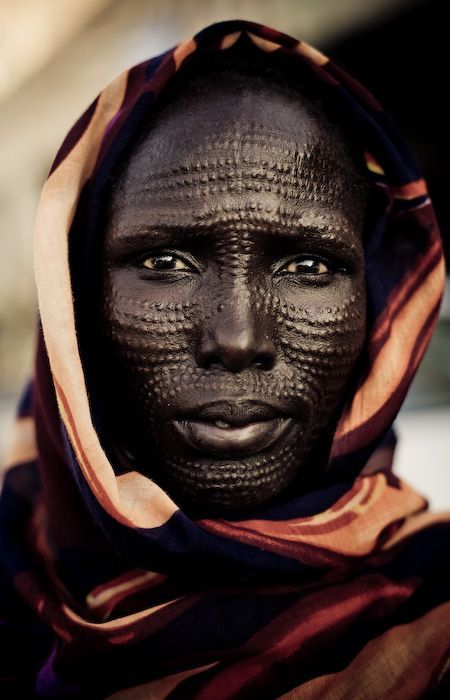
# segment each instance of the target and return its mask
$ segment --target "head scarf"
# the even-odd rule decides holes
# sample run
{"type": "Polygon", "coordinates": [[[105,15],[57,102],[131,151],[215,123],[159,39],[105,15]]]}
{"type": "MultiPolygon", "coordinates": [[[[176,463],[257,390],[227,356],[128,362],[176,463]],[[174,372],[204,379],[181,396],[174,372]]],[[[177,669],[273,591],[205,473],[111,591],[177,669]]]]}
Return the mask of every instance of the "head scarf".
{"type": "Polygon", "coordinates": [[[445,279],[440,235],[425,180],[394,124],[371,93],[316,48],[268,27],[240,19],[213,24],[167,51],[124,72],[102,91],[65,138],[44,187],[37,217],[34,254],[39,311],[35,367],[20,400],[4,474],[0,506],[2,689],[17,697],[70,698],[224,698],[416,698],[450,688],[450,513],[428,513],[426,500],[390,471],[396,438],[391,427],[430,338],[438,313],[445,279]],[[365,243],[369,326],[358,380],[339,417],[330,452],[327,482],[320,489],[260,506],[245,518],[189,518],[167,493],[143,473],[116,469],[105,451],[93,380],[85,370],[89,360],[80,353],[74,295],[78,282],[69,262],[70,237],[79,234],[73,223],[95,188],[151,110],[161,90],[186,61],[208,61],[208,54],[239,50],[259,56],[283,57],[300,76],[307,75],[334,101],[361,150],[377,197],[377,207],[365,243]]]}

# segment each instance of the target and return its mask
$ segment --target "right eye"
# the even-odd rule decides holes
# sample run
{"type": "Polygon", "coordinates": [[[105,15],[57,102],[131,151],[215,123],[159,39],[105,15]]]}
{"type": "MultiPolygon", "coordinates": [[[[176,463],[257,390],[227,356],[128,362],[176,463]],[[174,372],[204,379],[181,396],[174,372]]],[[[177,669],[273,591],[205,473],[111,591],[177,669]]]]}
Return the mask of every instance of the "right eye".
{"type": "Polygon", "coordinates": [[[148,269],[159,271],[167,271],[188,270],[193,269],[183,259],[178,256],[171,253],[157,253],[159,254],[154,254],[144,259],[141,264],[148,269]]]}

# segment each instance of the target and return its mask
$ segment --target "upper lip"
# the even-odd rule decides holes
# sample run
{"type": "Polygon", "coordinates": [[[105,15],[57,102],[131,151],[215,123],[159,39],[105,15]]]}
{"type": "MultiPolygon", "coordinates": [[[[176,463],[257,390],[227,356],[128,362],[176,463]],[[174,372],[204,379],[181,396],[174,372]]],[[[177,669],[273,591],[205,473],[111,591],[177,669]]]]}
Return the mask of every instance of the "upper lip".
{"type": "Polygon", "coordinates": [[[212,422],[221,420],[235,426],[240,426],[259,421],[265,421],[288,416],[285,413],[268,404],[253,400],[238,400],[232,399],[217,401],[199,406],[184,413],[182,418],[186,420],[192,419],[212,422]]]}

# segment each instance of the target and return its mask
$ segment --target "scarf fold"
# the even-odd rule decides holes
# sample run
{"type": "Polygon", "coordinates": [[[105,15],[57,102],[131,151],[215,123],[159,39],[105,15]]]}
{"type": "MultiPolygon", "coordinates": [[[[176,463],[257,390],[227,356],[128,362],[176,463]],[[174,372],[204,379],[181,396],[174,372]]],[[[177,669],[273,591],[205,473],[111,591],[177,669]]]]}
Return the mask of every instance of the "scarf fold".
{"type": "Polygon", "coordinates": [[[429,513],[426,499],[391,472],[396,439],[392,425],[433,333],[443,292],[444,266],[439,229],[423,175],[391,119],[369,91],[315,47],[268,27],[241,19],[215,23],[161,54],[126,71],[105,88],[70,131],[58,153],[41,195],[33,245],[39,310],[34,370],[23,390],[11,436],[0,500],[1,697],[158,699],[345,698],[394,698],[450,697],[450,513],[429,513]],[[357,385],[343,408],[334,434],[324,488],[302,495],[288,493],[273,503],[257,507],[247,518],[189,518],[163,489],[142,473],[119,470],[104,451],[94,384],[80,350],[74,294],[78,284],[70,264],[70,237],[79,235],[75,220],[87,202],[95,202],[95,191],[151,110],[160,92],[185,62],[205,62],[213,52],[241,52],[290,63],[299,75],[314,80],[355,135],[376,194],[377,207],[365,242],[368,300],[368,331],[357,385]]]}

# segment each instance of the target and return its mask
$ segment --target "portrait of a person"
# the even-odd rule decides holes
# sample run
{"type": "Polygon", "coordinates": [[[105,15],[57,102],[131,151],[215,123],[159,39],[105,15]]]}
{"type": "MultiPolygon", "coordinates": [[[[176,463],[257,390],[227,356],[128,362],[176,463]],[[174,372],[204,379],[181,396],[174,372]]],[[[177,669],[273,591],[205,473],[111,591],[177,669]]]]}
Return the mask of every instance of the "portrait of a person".
{"type": "Polygon", "coordinates": [[[450,691],[450,513],[430,512],[426,498],[391,471],[396,442],[393,424],[433,333],[443,295],[444,267],[440,232],[425,178],[394,122],[372,93],[314,46],[265,25],[238,19],[214,23],[159,55],[128,69],[104,89],[66,135],[43,189],[36,220],[34,256],[39,309],[34,368],[20,399],[0,499],[1,697],[237,700],[449,697],[450,691]]]}

